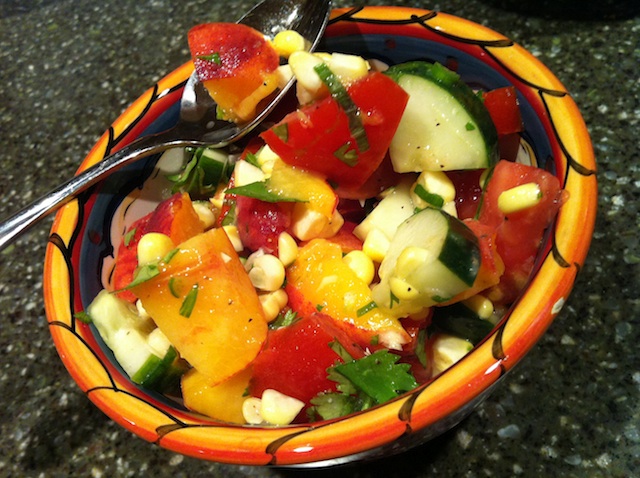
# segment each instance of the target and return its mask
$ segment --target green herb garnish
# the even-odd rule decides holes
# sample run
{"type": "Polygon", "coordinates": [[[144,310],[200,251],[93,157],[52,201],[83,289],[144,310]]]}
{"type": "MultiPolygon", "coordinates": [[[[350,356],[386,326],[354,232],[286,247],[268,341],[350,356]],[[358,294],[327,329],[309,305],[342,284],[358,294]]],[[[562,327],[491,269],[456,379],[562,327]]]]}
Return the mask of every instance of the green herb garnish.
{"type": "Polygon", "coordinates": [[[228,182],[233,168],[229,156],[225,153],[219,150],[204,147],[202,148],[186,148],[186,153],[191,155],[180,172],[176,174],[168,176],[169,180],[174,183],[172,187],[172,193],[183,192],[189,193],[194,199],[203,198],[207,198],[214,194],[219,184],[228,182]]]}
{"type": "Polygon", "coordinates": [[[125,234],[124,239],[124,246],[127,247],[128,247],[131,242],[136,234],[137,228],[134,228],[125,234]]]}
{"type": "Polygon", "coordinates": [[[364,153],[369,149],[369,145],[366,132],[362,121],[360,109],[353,101],[346,89],[339,79],[324,62],[314,66],[314,69],[322,81],[327,87],[331,95],[345,112],[347,116],[350,130],[352,136],[355,140],[360,153],[364,153]]]}
{"type": "Polygon", "coordinates": [[[218,65],[221,65],[222,63],[219,53],[216,53],[218,52],[206,55],[202,55],[195,57],[198,59],[209,62],[212,62],[218,65]]]}
{"type": "Polygon", "coordinates": [[[168,285],[169,290],[173,297],[177,298],[181,297],[181,284],[180,279],[179,279],[175,277],[171,277],[169,280],[168,285]]]}
{"type": "Polygon", "coordinates": [[[355,167],[358,162],[358,155],[356,150],[350,149],[352,146],[348,143],[343,144],[338,150],[334,152],[334,156],[344,163],[351,167],[355,167]]]}
{"type": "Polygon", "coordinates": [[[351,362],[337,365],[333,367],[335,371],[345,377],[360,391],[373,398],[377,404],[381,404],[417,387],[418,383],[410,372],[410,364],[398,364],[399,356],[390,352],[385,348],[372,354],[351,362]]]}
{"type": "Polygon", "coordinates": [[[377,304],[376,303],[372,301],[364,306],[357,310],[357,317],[359,318],[365,315],[370,312],[376,308],[377,308],[377,304]]]}
{"type": "Polygon", "coordinates": [[[390,304],[389,309],[393,308],[394,304],[398,304],[400,303],[400,299],[391,292],[390,293],[390,304]]]}
{"type": "Polygon", "coordinates": [[[321,393],[311,399],[312,407],[308,411],[310,419],[329,419],[336,418],[367,409],[373,406],[383,403],[417,387],[417,382],[409,370],[410,364],[397,363],[400,357],[384,349],[357,360],[352,360],[334,365],[328,369],[328,378],[336,383],[337,392],[321,393]]]}
{"type": "Polygon", "coordinates": [[[81,311],[74,314],[74,318],[78,320],[83,323],[88,324],[92,323],[92,320],[90,315],[85,311],[81,311]]]}
{"type": "Polygon", "coordinates": [[[277,125],[272,128],[273,133],[282,141],[287,144],[289,137],[288,126],[285,122],[284,124],[277,125]]]}
{"type": "Polygon", "coordinates": [[[152,263],[139,267],[136,271],[134,277],[132,281],[125,289],[130,289],[138,285],[148,281],[152,279],[160,274],[160,270],[159,263],[152,263]]]}
{"type": "Polygon", "coordinates": [[[266,181],[260,181],[241,186],[227,189],[226,192],[230,194],[258,199],[263,201],[272,203],[283,202],[306,202],[298,199],[285,197],[273,192],[269,189],[266,181]]]}
{"type": "Polygon", "coordinates": [[[298,321],[299,317],[296,312],[289,309],[285,313],[281,313],[277,316],[276,320],[271,323],[270,326],[271,329],[275,329],[289,326],[298,321]]]}
{"type": "Polygon", "coordinates": [[[445,202],[442,196],[432,193],[426,190],[421,184],[417,184],[414,189],[414,193],[420,198],[432,206],[438,208],[442,208],[445,202]]]}
{"type": "Polygon", "coordinates": [[[189,318],[192,313],[196,303],[199,287],[197,283],[189,290],[180,308],[179,313],[182,317],[189,318]]]}

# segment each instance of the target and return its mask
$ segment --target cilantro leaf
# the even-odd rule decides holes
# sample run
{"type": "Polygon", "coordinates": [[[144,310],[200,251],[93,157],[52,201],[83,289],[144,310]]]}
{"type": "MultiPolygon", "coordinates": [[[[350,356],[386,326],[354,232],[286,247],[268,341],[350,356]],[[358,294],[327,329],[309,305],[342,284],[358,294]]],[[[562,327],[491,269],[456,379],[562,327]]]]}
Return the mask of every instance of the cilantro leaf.
{"type": "Polygon", "coordinates": [[[398,364],[399,356],[391,353],[385,348],[358,360],[333,366],[334,371],[348,379],[356,389],[373,398],[378,405],[398,396],[402,393],[413,389],[419,385],[409,370],[410,364],[398,364]]]}
{"type": "Polygon", "coordinates": [[[276,320],[271,323],[270,326],[271,329],[276,329],[289,326],[298,321],[300,318],[294,310],[289,309],[285,313],[281,313],[277,316],[276,320]]]}
{"type": "MultiPolygon", "coordinates": [[[[363,358],[335,364],[327,370],[328,378],[336,383],[336,392],[320,393],[310,400],[313,406],[308,409],[309,420],[318,419],[332,419],[367,409],[371,407],[385,402],[415,388],[419,385],[409,370],[410,364],[397,363],[400,357],[384,349],[363,358]]],[[[335,342],[330,345],[335,351],[335,342]]]]}

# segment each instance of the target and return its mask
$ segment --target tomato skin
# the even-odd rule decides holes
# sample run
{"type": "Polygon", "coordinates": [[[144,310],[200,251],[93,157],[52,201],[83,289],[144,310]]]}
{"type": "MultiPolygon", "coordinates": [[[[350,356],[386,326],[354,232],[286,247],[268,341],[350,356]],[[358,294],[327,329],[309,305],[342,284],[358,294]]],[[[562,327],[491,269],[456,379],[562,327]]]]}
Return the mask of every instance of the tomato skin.
{"type": "Polygon", "coordinates": [[[447,175],[453,183],[456,190],[456,196],[455,200],[458,217],[460,220],[475,218],[482,194],[482,188],[480,184],[480,179],[484,170],[466,170],[464,171],[447,171],[447,175]]]}
{"type": "Polygon", "coordinates": [[[218,105],[232,119],[246,120],[251,118],[258,103],[277,88],[277,77],[276,70],[279,65],[279,56],[273,47],[265,38],[263,34],[252,28],[243,24],[219,22],[196,25],[188,32],[188,41],[194,65],[199,78],[218,105]]]}
{"type": "Polygon", "coordinates": [[[515,87],[508,86],[484,92],[482,96],[485,107],[487,108],[495,126],[499,137],[515,133],[520,133],[523,129],[523,123],[516,92],[515,87]]]}
{"type": "Polygon", "coordinates": [[[286,395],[297,398],[309,405],[310,400],[320,392],[335,391],[335,383],[327,378],[327,368],[342,361],[329,345],[337,339],[341,344],[345,340],[339,333],[321,314],[316,313],[303,317],[291,325],[269,332],[266,345],[253,363],[253,375],[250,382],[249,391],[252,396],[260,397],[265,389],[274,389],[286,395]]]}
{"type": "Polygon", "coordinates": [[[515,161],[519,149],[520,141],[520,133],[524,128],[515,87],[509,86],[496,89],[483,93],[483,101],[485,106],[489,112],[498,133],[498,140],[499,144],[500,158],[511,161],[515,161]]]}
{"type": "Polygon", "coordinates": [[[337,152],[347,144],[351,150],[358,150],[351,134],[347,115],[339,104],[330,96],[287,115],[277,126],[262,133],[262,137],[271,148],[288,164],[316,172],[339,187],[350,189],[356,189],[362,186],[382,162],[399,123],[408,98],[407,93],[390,78],[378,72],[374,72],[348,86],[347,90],[354,103],[358,106],[370,148],[365,152],[359,152],[357,162],[354,166],[350,166],[335,156],[337,152]],[[286,138],[280,136],[276,133],[285,126],[288,133],[286,138]]]}
{"type": "Polygon", "coordinates": [[[279,235],[287,230],[291,223],[291,209],[287,203],[271,203],[244,196],[236,196],[236,218],[239,235],[243,245],[254,252],[261,248],[267,253],[277,253],[279,235]]]}
{"type": "Polygon", "coordinates": [[[513,301],[525,285],[531,272],[545,230],[552,222],[565,198],[557,177],[541,169],[531,166],[502,160],[497,163],[489,180],[482,203],[479,218],[480,223],[490,226],[496,230],[496,248],[505,265],[505,271],[498,285],[492,288],[491,297],[495,302],[507,304],[513,301]],[[502,191],[533,181],[539,185],[542,197],[539,203],[532,207],[506,215],[498,208],[498,197],[502,191]]]}

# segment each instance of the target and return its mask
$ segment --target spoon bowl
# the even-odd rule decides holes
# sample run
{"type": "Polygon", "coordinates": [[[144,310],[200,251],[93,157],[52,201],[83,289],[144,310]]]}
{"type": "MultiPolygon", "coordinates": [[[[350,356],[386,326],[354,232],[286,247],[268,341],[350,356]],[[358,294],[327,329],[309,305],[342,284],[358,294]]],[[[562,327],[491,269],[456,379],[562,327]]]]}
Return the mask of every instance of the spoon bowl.
{"type": "MultiPolygon", "coordinates": [[[[241,138],[259,125],[281,100],[293,83],[292,79],[261,109],[254,119],[246,123],[238,124],[217,119],[215,104],[194,71],[186,83],[180,105],[180,119],[174,127],[156,134],[144,136],[67,181],[0,223],[0,251],[44,217],[55,211],[85,190],[128,163],[176,147],[199,146],[223,147],[241,138]]],[[[310,42],[310,50],[315,49],[327,25],[331,8],[330,0],[264,0],[237,21],[269,36],[285,30],[295,30],[310,42]]]]}

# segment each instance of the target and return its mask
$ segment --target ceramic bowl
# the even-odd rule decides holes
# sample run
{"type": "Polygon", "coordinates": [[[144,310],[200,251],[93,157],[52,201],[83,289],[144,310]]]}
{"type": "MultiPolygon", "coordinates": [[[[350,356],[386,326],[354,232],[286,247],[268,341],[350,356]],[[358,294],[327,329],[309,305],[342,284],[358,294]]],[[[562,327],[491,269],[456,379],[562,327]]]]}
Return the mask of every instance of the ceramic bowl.
{"type": "MultiPolygon", "coordinates": [[[[562,309],[586,255],[595,222],[596,184],[594,157],[585,124],[572,98],[552,73],[528,52],[502,35],[477,24],[447,14],[409,8],[369,7],[334,11],[321,49],[354,53],[393,64],[419,58],[455,66],[460,76],[475,88],[494,88],[513,84],[518,93],[526,129],[522,135],[532,163],[555,173],[570,196],[546,235],[528,287],[491,334],[460,362],[427,384],[388,403],[357,414],[332,421],[272,428],[229,425],[191,413],[176,403],[135,386],[122,371],[93,328],[79,321],[74,314],[83,310],[108,281],[114,253],[125,226],[153,208],[163,196],[156,158],[149,158],[119,172],[63,208],[55,219],[46,254],[44,289],[47,315],[53,339],[66,368],[89,399],[111,418],[140,437],[175,452],[207,460],[236,464],[290,466],[324,466],[391,455],[421,444],[454,426],[475,408],[536,343],[562,309]]],[[[102,136],[79,168],[84,169],[141,135],[163,130],[176,122],[181,91],[193,67],[188,63],[163,78],[127,109],[102,136]]]]}

